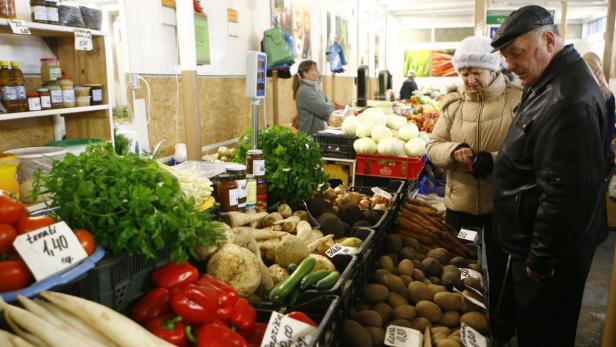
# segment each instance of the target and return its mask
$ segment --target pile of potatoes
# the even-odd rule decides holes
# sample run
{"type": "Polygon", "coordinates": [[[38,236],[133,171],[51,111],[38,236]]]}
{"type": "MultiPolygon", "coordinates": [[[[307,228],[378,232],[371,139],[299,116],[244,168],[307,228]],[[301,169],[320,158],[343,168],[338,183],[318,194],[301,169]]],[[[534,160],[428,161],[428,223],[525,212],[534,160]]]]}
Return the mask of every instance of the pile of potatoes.
{"type": "MultiPolygon", "coordinates": [[[[421,253],[421,247],[416,240],[391,233],[387,239],[386,254],[379,259],[369,284],[364,289],[360,303],[356,306],[349,319],[344,322],[342,327],[343,337],[348,345],[365,347],[382,346],[387,326],[392,324],[411,328],[424,332],[429,328],[433,347],[463,346],[459,334],[460,323],[463,322],[481,333],[487,333],[488,321],[483,309],[465,299],[463,295],[452,291],[455,284],[459,288],[471,287],[483,293],[479,280],[468,278],[460,282],[460,268],[469,268],[480,271],[480,266],[474,261],[458,257],[452,257],[445,248],[436,248],[425,254],[421,253]]],[[[462,293],[482,301],[481,295],[472,290],[464,289],[462,293]]]]}

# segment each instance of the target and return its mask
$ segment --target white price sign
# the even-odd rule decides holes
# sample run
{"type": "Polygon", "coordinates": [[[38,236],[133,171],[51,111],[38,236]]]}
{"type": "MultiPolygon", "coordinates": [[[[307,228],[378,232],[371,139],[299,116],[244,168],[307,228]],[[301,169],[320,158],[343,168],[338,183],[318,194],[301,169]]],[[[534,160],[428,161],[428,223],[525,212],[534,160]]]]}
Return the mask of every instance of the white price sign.
{"type": "Polygon", "coordinates": [[[482,287],[484,287],[483,278],[481,273],[475,270],[466,268],[459,268],[460,272],[460,279],[463,280],[468,277],[474,278],[478,280],[479,280],[480,283],[482,287]]]}
{"type": "Polygon", "coordinates": [[[10,19],[8,21],[12,31],[14,34],[27,35],[31,35],[30,29],[29,28],[25,21],[21,20],[16,20],[10,19]]]}
{"type": "Polygon", "coordinates": [[[470,296],[465,294],[456,288],[454,287],[453,291],[462,295],[463,295],[464,299],[485,310],[487,310],[487,309],[484,303],[470,296]]]}
{"type": "Polygon", "coordinates": [[[264,338],[261,343],[260,347],[300,347],[309,346],[315,337],[316,330],[318,329],[313,326],[286,316],[274,311],[271,315],[265,334],[264,338]]]}
{"type": "Polygon", "coordinates": [[[356,253],[356,249],[339,244],[335,244],[326,250],[325,254],[329,257],[331,258],[338,254],[354,254],[356,253]]]}
{"type": "Polygon", "coordinates": [[[384,343],[386,346],[401,347],[421,347],[423,342],[423,334],[416,330],[410,328],[394,325],[389,325],[386,331],[384,343]]]}
{"type": "Polygon", "coordinates": [[[92,35],[90,31],[85,29],[75,29],[75,48],[76,50],[85,51],[90,51],[93,49],[92,40],[92,35]]]}
{"type": "Polygon", "coordinates": [[[464,323],[461,323],[461,327],[460,334],[462,340],[465,346],[470,347],[487,347],[487,339],[482,335],[478,332],[469,326],[464,323]]]}
{"type": "Polygon", "coordinates": [[[477,231],[475,231],[467,229],[462,228],[459,232],[457,236],[460,239],[466,240],[472,242],[477,242],[478,240],[478,235],[477,231]]]}
{"type": "Polygon", "coordinates": [[[77,264],[88,256],[74,233],[65,222],[60,222],[52,225],[29,232],[18,236],[15,240],[13,246],[22,258],[35,277],[37,281],[39,281],[61,272],[77,264]]]}
{"type": "Polygon", "coordinates": [[[383,197],[391,201],[392,197],[392,195],[384,190],[380,188],[376,187],[374,187],[370,190],[376,195],[378,195],[383,197]]]}

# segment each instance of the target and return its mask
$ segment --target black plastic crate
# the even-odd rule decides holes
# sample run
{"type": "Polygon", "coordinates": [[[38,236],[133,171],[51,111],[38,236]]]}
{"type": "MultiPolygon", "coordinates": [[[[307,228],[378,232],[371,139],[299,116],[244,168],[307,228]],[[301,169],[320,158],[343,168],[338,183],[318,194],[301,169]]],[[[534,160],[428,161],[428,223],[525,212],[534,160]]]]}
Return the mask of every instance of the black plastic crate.
{"type": "Polygon", "coordinates": [[[322,157],[327,157],[347,159],[355,159],[356,153],[353,147],[353,143],[358,138],[353,136],[340,135],[325,133],[317,133],[313,135],[315,140],[320,146],[322,157]]]}

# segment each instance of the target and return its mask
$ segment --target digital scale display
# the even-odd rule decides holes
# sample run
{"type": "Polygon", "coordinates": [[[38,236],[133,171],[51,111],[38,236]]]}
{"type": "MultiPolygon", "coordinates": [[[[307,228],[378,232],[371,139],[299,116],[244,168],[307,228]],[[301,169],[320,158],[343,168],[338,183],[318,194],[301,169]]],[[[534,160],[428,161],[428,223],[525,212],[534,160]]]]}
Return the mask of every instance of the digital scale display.
{"type": "Polygon", "coordinates": [[[266,55],[258,55],[257,60],[258,58],[257,68],[256,91],[257,97],[265,97],[266,81],[266,55]]]}
{"type": "Polygon", "coordinates": [[[264,52],[249,51],[247,54],[246,67],[246,98],[253,100],[259,100],[264,99],[266,95],[267,65],[267,57],[264,52]]]}

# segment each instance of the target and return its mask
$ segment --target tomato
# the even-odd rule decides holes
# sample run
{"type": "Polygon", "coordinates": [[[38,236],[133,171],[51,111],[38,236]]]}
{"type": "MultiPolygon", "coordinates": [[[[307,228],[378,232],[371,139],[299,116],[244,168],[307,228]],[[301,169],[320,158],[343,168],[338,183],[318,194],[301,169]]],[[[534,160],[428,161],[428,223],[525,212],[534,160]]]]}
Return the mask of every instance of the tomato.
{"type": "Polygon", "coordinates": [[[0,292],[12,291],[24,288],[33,280],[32,275],[30,271],[22,260],[6,260],[4,261],[0,261],[0,292]]]}
{"type": "Polygon", "coordinates": [[[22,218],[18,221],[16,227],[18,234],[23,234],[28,232],[34,230],[48,226],[55,223],[55,220],[51,217],[46,215],[42,215],[44,216],[30,217],[30,216],[22,218]]]}
{"type": "Polygon", "coordinates": [[[27,216],[27,211],[24,205],[20,202],[9,197],[5,192],[0,195],[0,223],[13,224],[17,223],[22,217],[27,216]]]}
{"type": "Polygon", "coordinates": [[[82,246],[85,250],[88,255],[90,255],[94,252],[95,248],[95,241],[92,235],[89,231],[85,230],[77,230],[75,233],[82,246]]]}
{"type": "Polygon", "coordinates": [[[0,224],[0,254],[12,248],[13,241],[14,241],[17,235],[17,232],[14,227],[8,224],[0,224]]]}

